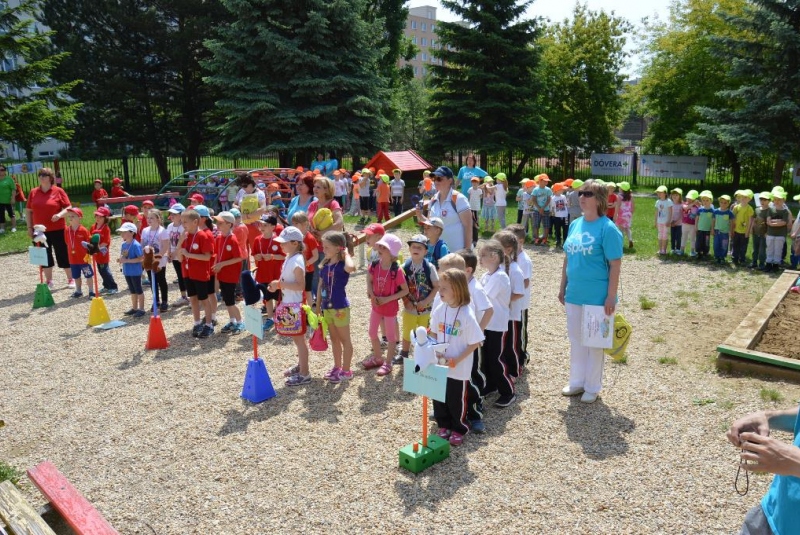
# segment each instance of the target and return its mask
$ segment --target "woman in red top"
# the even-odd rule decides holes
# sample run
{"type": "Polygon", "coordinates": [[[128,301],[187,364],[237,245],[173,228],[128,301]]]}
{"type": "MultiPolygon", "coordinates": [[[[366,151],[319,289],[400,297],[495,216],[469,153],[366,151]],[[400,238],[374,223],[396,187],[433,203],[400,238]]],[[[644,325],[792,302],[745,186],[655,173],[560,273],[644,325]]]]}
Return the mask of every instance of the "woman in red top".
{"type": "Polygon", "coordinates": [[[71,205],[69,198],[64,190],[55,186],[55,174],[51,168],[41,168],[38,173],[38,177],[40,186],[32,189],[28,197],[26,208],[26,219],[28,234],[32,240],[34,225],[42,225],[46,227],[47,249],[48,266],[43,269],[46,280],[51,289],[55,286],[52,281],[52,268],[56,264],[63,269],[67,277],[69,288],[74,288],[75,284],[71,276],[68,252],[64,236],[65,222],[64,218],[71,205]]]}

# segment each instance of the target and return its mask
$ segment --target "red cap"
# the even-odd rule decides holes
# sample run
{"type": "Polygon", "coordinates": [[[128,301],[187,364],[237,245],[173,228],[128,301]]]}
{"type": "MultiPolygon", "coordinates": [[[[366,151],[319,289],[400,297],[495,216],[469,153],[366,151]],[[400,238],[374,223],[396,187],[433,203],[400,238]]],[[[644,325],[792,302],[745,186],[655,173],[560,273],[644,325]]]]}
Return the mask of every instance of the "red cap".
{"type": "Polygon", "coordinates": [[[83,217],[83,213],[81,209],[76,207],[71,207],[66,210],[69,212],[75,213],[77,215],[81,218],[83,217]]]}
{"type": "Polygon", "coordinates": [[[135,205],[126,205],[123,210],[125,214],[138,215],[139,213],[139,208],[135,205]]]}
{"type": "Polygon", "coordinates": [[[98,183],[102,185],[103,183],[104,182],[100,179],[96,179],[95,178],[94,183],[98,183]]]}
{"type": "Polygon", "coordinates": [[[111,212],[108,208],[104,207],[99,207],[94,213],[95,216],[107,217],[106,218],[111,216],[111,212]]]}
{"type": "Polygon", "coordinates": [[[112,184],[117,185],[122,183],[122,180],[118,177],[114,177],[112,180],[112,184]]]}
{"type": "Polygon", "coordinates": [[[142,203],[142,207],[148,206],[153,207],[154,207],[154,205],[153,201],[149,200],[144,200],[142,203]]]}
{"type": "Polygon", "coordinates": [[[196,194],[192,194],[189,198],[190,200],[195,201],[202,203],[205,201],[204,196],[198,193],[194,193],[196,194]]]}
{"type": "Polygon", "coordinates": [[[379,235],[383,236],[385,233],[385,229],[383,225],[378,223],[372,223],[367,226],[364,230],[365,234],[370,235],[379,235]]]}

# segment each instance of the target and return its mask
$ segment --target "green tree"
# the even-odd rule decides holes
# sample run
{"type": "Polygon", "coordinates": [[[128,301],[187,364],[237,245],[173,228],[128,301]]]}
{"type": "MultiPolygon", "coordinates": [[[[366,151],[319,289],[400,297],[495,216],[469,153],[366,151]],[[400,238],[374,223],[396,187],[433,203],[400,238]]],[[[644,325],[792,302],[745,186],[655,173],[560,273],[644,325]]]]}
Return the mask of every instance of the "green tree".
{"type": "Polygon", "coordinates": [[[441,4],[462,19],[462,23],[437,22],[437,31],[442,47],[435,55],[443,60],[443,65],[432,65],[430,82],[435,90],[432,95],[429,120],[430,136],[427,154],[441,154],[446,150],[475,149],[483,153],[490,152],[521,151],[523,155],[514,175],[518,177],[531,155],[544,150],[547,144],[546,125],[543,115],[543,82],[537,73],[540,63],[540,48],[534,44],[541,31],[538,19],[520,20],[532,1],[498,0],[443,0],[441,4]]]}
{"type": "Polygon", "coordinates": [[[4,2],[0,8],[0,59],[4,59],[8,68],[0,69],[0,139],[17,144],[25,151],[27,160],[33,160],[33,147],[50,137],[61,140],[68,140],[72,136],[75,117],[80,105],[68,96],[80,82],[73,80],[59,85],[51,83],[50,74],[68,54],[50,54],[48,42],[53,32],[40,33],[35,28],[35,19],[38,9],[35,1],[29,0],[12,7],[4,2]]]}
{"type": "Polygon", "coordinates": [[[721,16],[721,12],[742,14],[747,0],[684,0],[671,5],[668,21],[646,22],[642,35],[641,53],[643,57],[642,77],[637,85],[629,87],[626,95],[634,112],[651,119],[643,145],[645,151],[664,154],[686,154],[698,152],[722,157],[732,169],[735,183],[739,181],[740,165],[737,147],[714,136],[701,138],[696,136],[701,130],[702,117],[700,110],[705,107],[724,106],[728,99],[719,93],[723,89],[735,87],[737,81],[730,71],[730,64],[720,61],[713,50],[713,41],[716,37],[737,35],[739,31],[733,27],[721,16]]]}
{"type": "Polygon", "coordinates": [[[722,89],[716,92],[722,103],[697,108],[701,117],[697,133],[690,136],[690,142],[697,147],[718,144],[731,146],[742,156],[773,154],[777,157],[772,179],[776,185],[780,183],[786,162],[800,154],[800,46],[800,3],[796,0],[754,0],[746,5],[742,12],[723,15],[725,21],[736,30],[732,35],[714,36],[713,50],[718,61],[730,66],[730,74],[736,81],[735,87],[722,89]]]}
{"type": "Polygon", "coordinates": [[[621,96],[624,80],[622,73],[627,55],[625,51],[626,37],[633,27],[624,19],[599,11],[591,11],[583,4],[576,4],[571,19],[549,26],[541,42],[543,47],[542,70],[545,86],[546,101],[549,105],[546,116],[553,147],[568,154],[564,169],[574,175],[575,154],[578,148],[593,151],[608,150],[615,142],[614,130],[620,123],[623,100],[621,96]]]}
{"type": "Polygon", "coordinates": [[[430,93],[422,80],[414,78],[408,78],[401,81],[392,93],[392,108],[393,112],[390,130],[389,146],[391,150],[401,150],[412,149],[417,150],[426,145],[428,133],[427,126],[428,109],[430,93]]]}
{"type": "Polygon", "coordinates": [[[187,168],[199,168],[199,158],[208,143],[216,96],[204,82],[200,61],[210,55],[202,44],[224,20],[225,12],[217,0],[177,0],[170,2],[157,2],[153,0],[43,0],[43,22],[57,31],[53,41],[58,51],[70,51],[70,55],[55,72],[56,79],[80,78],[85,80],[75,94],[85,105],[79,115],[79,126],[76,132],[77,149],[103,155],[147,151],[155,160],[162,182],[171,179],[166,158],[172,153],[185,153],[187,168]]]}
{"type": "Polygon", "coordinates": [[[370,36],[382,25],[379,18],[371,25],[363,19],[367,0],[222,0],[234,23],[220,31],[220,37],[206,42],[214,57],[206,63],[211,74],[206,80],[225,94],[216,104],[225,118],[218,130],[220,137],[219,149],[229,153],[253,151],[282,151],[282,165],[288,164],[293,153],[299,164],[307,165],[313,152],[321,149],[343,151],[357,156],[373,152],[387,137],[388,123],[384,114],[384,102],[388,97],[385,78],[376,71],[385,52],[370,36]]]}

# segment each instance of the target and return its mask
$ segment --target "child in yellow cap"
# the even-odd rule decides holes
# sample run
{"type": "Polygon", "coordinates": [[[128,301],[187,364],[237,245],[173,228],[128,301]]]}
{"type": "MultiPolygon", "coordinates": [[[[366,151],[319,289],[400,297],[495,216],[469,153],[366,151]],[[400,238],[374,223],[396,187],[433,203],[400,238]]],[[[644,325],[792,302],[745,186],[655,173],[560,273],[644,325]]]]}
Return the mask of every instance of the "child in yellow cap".
{"type": "Polygon", "coordinates": [[[719,208],[714,210],[712,223],[714,239],[714,254],[717,264],[721,264],[725,263],[733,231],[733,227],[730,222],[736,217],[730,209],[731,199],[729,195],[723,195],[719,197],[719,208]]]}
{"type": "Polygon", "coordinates": [[[769,216],[770,202],[772,198],[771,192],[764,191],[759,194],[758,205],[754,212],[754,216],[752,222],[751,234],[753,239],[751,269],[757,268],[761,270],[765,269],[766,259],[766,244],[767,220],[769,216]]]}
{"type": "Polygon", "coordinates": [[[666,186],[661,185],[655,191],[658,198],[655,204],[654,225],[658,232],[659,255],[667,255],[667,246],[670,236],[670,230],[672,218],[672,210],[673,202],[667,196],[668,191],[666,186]]]}
{"type": "Polygon", "coordinates": [[[732,254],[734,265],[746,265],[746,254],[753,223],[753,219],[755,211],[750,202],[754,193],[750,190],[741,190],[737,198],[738,203],[732,209],[735,216],[734,230],[732,244],[732,254]]]}
{"type": "Polygon", "coordinates": [[[696,242],[695,249],[698,256],[701,260],[709,254],[710,244],[710,240],[713,228],[713,217],[714,213],[713,200],[713,195],[709,190],[705,190],[700,193],[701,206],[698,210],[696,221],[696,242]]]}

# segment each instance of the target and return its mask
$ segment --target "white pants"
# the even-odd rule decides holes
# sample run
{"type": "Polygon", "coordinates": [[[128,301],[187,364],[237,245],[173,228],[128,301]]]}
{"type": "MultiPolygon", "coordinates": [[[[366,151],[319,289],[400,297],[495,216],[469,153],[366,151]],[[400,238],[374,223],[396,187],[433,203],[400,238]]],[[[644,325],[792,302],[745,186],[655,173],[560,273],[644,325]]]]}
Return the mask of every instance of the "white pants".
{"type": "Polygon", "coordinates": [[[693,253],[695,251],[696,233],[696,226],[693,224],[686,224],[682,224],[681,249],[682,251],[686,250],[687,246],[688,245],[693,253]]]}
{"type": "Polygon", "coordinates": [[[581,343],[582,306],[566,303],[567,329],[570,345],[570,365],[569,388],[583,388],[585,392],[592,394],[598,394],[602,387],[602,382],[604,362],[604,349],[585,347],[581,343]]]}
{"type": "Polygon", "coordinates": [[[772,236],[766,235],[766,263],[771,264],[780,264],[782,260],[782,251],[785,240],[785,236],[772,236]]]}

